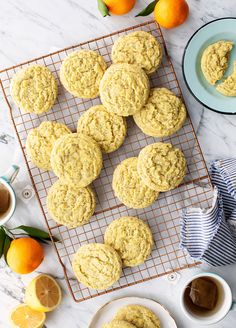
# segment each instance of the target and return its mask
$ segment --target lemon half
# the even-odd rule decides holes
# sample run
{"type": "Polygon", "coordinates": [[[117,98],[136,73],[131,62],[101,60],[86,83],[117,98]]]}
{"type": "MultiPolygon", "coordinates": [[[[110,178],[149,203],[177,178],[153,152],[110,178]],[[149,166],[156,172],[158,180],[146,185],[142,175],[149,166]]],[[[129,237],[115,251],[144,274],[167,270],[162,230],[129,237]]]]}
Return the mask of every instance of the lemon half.
{"type": "Polygon", "coordinates": [[[45,274],[41,274],[32,280],[26,289],[25,296],[25,302],[28,306],[37,311],[44,312],[48,312],[52,311],[60,305],[61,301],[61,289],[55,279],[50,276],[45,274]]]}
{"type": "Polygon", "coordinates": [[[10,318],[12,327],[19,328],[42,328],[44,324],[46,317],[45,313],[39,312],[32,309],[27,305],[26,304],[22,304],[18,306],[11,312],[10,318]]]}

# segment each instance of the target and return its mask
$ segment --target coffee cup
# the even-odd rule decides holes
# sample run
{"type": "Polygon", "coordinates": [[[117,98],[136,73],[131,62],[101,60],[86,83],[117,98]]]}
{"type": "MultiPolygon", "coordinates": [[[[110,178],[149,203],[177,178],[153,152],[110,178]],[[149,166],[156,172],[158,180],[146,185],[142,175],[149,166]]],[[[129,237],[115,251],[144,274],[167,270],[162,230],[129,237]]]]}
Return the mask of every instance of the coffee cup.
{"type": "Polygon", "coordinates": [[[12,184],[16,177],[19,171],[19,167],[15,165],[12,165],[8,171],[2,176],[0,176],[0,184],[3,189],[7,192],[8,202],[6,209],[6,210],[0,213],[0,226],[3,225],[10,220],[13,215],[15,211],[16,205],[16,195],[14,190],[11,184],[12,184]]]}
{"type": "Polygon", "coordinates": [[[212,273],[200,273],[190,278],[185,282],[184,287],[181,294],[180,302],[182,310],[187,317],[191,320],[200,324],[205,325],[210,325],[216,323],[224,318],[228,313],[231,310],[236,307],[236,301],[233,299],[231,290],[228,284],[223,278],[216,274],[212,273]],[[201,310],[197,311],[194,307],[192,307],[190,303],[186,298],[186,291],[190,286],[193,281],[199,278],[203,278],[211,281],[216,285],[217,289],[217,296],[215,305],[212,310],[202,311],[201,310]]]}

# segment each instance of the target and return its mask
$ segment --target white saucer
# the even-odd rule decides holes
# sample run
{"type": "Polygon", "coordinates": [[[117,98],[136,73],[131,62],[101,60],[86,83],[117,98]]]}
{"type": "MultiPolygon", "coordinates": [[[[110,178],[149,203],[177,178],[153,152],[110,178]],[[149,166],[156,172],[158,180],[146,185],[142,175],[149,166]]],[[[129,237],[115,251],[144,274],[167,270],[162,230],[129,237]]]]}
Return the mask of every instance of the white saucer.
{"type": "Polygon", "coordinates": [[[160,320],[162,328],[178,328],[174,320],[170,314],[162,305],[155,301],[150,299],[145,298],[133,297],[125,297],[117,299],[111,301],[102,306],[96,313],[89,324],[88,328],[102,328],[102,325],[111,321],[114,317],[118,309],[124,306],[133,304],[146,306],[148,308],[153,311],[160,320]]]}

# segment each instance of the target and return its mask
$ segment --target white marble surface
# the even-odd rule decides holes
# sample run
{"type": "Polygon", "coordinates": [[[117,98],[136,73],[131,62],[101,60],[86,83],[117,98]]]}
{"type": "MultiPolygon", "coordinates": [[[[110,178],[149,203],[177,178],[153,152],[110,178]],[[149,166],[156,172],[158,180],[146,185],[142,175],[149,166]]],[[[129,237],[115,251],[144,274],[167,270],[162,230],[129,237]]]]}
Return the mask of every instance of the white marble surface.
{"type": "MultiPolygon", "coordinates": [[[[151,18],[134,18],[134,16],[147,1],[138,1],[134,10],[126,16],[102,18],[96,8],[96,0],[30,0],[9,0],[0,2],[0,69],[13,65],[34,57],[42,55],[50,51],[53,47],[62,48],[133,25],[151,18]]],[[[73,328],[86,328],[92,316],[99,307],[108,300],[122,296],[135,295],[154,298],[164,304],[173,313],[179,328],[187,328],[204,327],[189,322],[181,313],[179,303],[179,291],[186,278],[190,275],[194,274],[195,270],[181,271],[178,283],[170,283],[166,277],[154,280],[81,303],[74,303],[68,292],[63,278],[63,274],[53,249],[49,246],[46,250],[46,257],[43,263],[34,274],[23,276],[17,276],[5,265],[4,261],[0,261],[0,327],[9,327],[8,317],[10,309],[23,300],[24,286],[39,272],[47,272],[57,277],[63,287],[63,302],[60,309],[49,315],[45,327],[52,328],[68,327],[73,328]]],[[[225,116],[217,114],[206,109],[196,102],[186,89],[181,72],[181,60],[184,47],[191,34],[203,24],[216,18],[236,15],[235,0],[188,0],[191,12],[187,23],[176,29],[169,31],[164,31],[168,49],[173,61],[203,152],[208,163],[214,159],[235,155],[236,139],[236,116],[225,116]]],[[[14,134],[7,111],[0,110],[0,175],[13,162],[23,167],[23,159],[14,134]]],[[[17,210],[11,222],[12,226],[22,223],[44,227],[43,219],[38,209],[35,197],[27,203],[27,207],[19,198],[17,210]]],[[[227,279],[231,286],[236,299],[236,284],[235,273],[236,265],[210,270],[217,272],[227,279]]],[[[235,326],[236,320],[236,312],[231,312],[224,320],[213,326],[217,328],[227,328],[235,326]]],[[[19,191],[29,183],[29,178],[27,173],[21,170],[14,187],[19,191]]],[[[0,99],[0,109],[3,100],[0,99]]]]}

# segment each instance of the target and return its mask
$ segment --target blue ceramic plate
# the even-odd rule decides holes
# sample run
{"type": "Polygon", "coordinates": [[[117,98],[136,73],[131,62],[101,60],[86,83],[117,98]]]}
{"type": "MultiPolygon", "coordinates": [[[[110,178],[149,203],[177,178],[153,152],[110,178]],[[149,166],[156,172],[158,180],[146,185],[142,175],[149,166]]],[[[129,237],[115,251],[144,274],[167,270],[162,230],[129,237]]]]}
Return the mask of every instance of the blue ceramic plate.
{"type": "Polygon", "coordinates": [[[210,85],[205,79],[202,73],[200,63],[202,54],[205,48],[209,45],[220,40],[226,40],[233,41],[235,45],[230,53],[229,66],[225,74],[226,77],[233,72],[233,63],[236,58],[236,18],[223,18],[221,19],[215,20],[205,25],[195,32],[188,42],[183,57],[182,68],[185,81],[190,91],[196,99],[206,107],[214,111],[224,114],[236,114],[236,97],[226,97],[217,92],[214,86],[210,85]]]}

